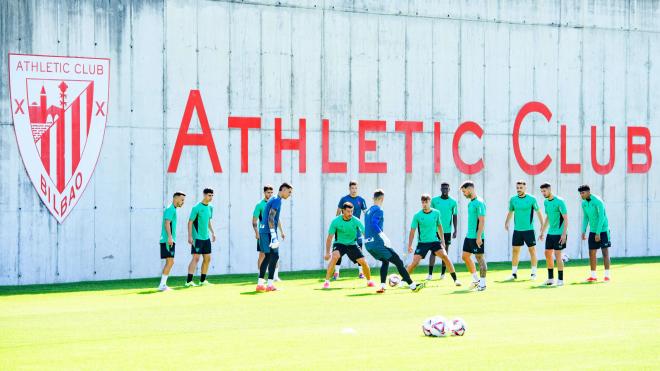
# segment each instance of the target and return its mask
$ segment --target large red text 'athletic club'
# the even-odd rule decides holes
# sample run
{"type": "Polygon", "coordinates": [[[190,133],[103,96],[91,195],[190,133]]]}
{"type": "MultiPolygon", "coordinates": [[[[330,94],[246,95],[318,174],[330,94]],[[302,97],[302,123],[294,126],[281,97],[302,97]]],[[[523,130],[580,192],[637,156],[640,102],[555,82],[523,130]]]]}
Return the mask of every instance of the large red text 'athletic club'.
{"type": "MultiPolygon", "coordinates": [[[[206,147],[214,172],[221,173],[222,167],[211,132],[210,126],[199,90],[190,90],[174,148],[168,168],[168,172],[173,173],[177,171],[183,148],[187,146],[199,146],[206,147]],[[194,111],[196,112],[201,126],[201,133],[189,133],[189,128],[194,111]]],[[[519,166],[526,174],[535,175],[543,173],[554,160],[548,153],[539,163],[532,163],[522,153],[520,142],[520,131],[526,116],[533,114],[541,114],[549,124],[553,114],[544,103],[533,101],[523,105],[516,115],[512,136],[514,155],[519,166]]],[[[637,126],[627,126],[627,173],[647,173],[652,166],[651,133],[647,127],[637,126]]],[[[275,118],[274,171],[280,174],[282,170],[282,151],[298,151],[299,173],[306,173],[306,118],[299,118],[298,138],[282,138],[282,118],[275,118]]],[[[366,153],[377,151],[377,141],[366,139],[367,132],[386,132],[387,122],[383,120],[358,120],[358,139],[359,173],[385,173],[389,170],[386,162],[366,162],[366,153]]],[[[464,162],[459,151],[459,144],[464,136],[473,135],[480,139],[484,133],[482,126],[472,121],[466,121],[459,124],[452,138],[452,152],[455,165],[459,171],[465,174],[476,174],[484,169],[484,159],[471,163],[464,162]]],[[[261,129],[263,123],[261,117],[243,117],[229,116],[227,128],[241,131],[241,173],[249,172],[248,141],[248,131],[261,129]]],[[[615,126],[609,126],[609,160],[605,163],[600,163],[597,158],[597,126],[590,126],[591,147],[591,162],[593,169],[597,174],[604,175],[611,172],[615,163],[615,126]]],[[[395,123],[395,132],[405,134],[405,172],[411,174],[413,165],[413,133],[423,132],[424,121],[397,121],[395,123]]],[[[322,173],[347,173],[347,163],[330,159],[330,120],[322,119],[322,173]]],[[[582,172],[582,164],[570,162],[568,158],[566,139],[567,135],[567,124],[560,124],[560,172],[566,174],[582,172]]],[[[441,173],[441,122],[433,122],[433,150],[434,172],[441,173]]]]}

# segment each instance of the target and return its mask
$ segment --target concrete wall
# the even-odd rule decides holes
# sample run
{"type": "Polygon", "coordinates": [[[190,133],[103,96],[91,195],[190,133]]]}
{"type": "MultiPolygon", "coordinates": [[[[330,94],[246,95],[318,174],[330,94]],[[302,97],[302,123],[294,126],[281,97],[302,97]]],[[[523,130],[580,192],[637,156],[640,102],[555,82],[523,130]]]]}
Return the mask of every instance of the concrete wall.
{"type": "MultiPolygon", "coordinates": [[[[205,186],[216,188],[216,228],[219,238],[214,247],[211,274],[255,272],[256,255],[249,217],[263,183],[291,182],[295,187],[293,198],[284,203],[283,218],[288,236],[282,248],[282,270],[321,269],[324,234],[350,178],[359,180],[365,199],[376,186],[387,189],[385,230],[400,251],[421,192],[438,193],[441,180],[452,182],[452,195],[460,200],[459,240],[465,235],[466,203],[458,193],[458,183],[471,177],[488,204],[487,255],[490,261],[510,259],[510,237],[503,230],[507,201],[518,178],[528,179],[532,193],[542,200],[537,188],[542,181],[551,181],[568,203],[570,219],[569,256],[586,257],[586,245],[579,243],[580,210],[576,186],[588,182],[608,206],[615,256],[660,255],[660,233],[651,223],[660,217],[658,165],[645,174],[626,174],[626,125],[650,127],[653,153],[657,156],[660,128],[660,5],[658,1],[317,1],[309,0],[289,1],[11,1],[0,3],[0,284],[6,285],[155,276],[161,267],[157,247],[162,210],[176,189],[190,194],[178,216],[183,222],[205,186]],[[110,110],[103,149],[94,175],[84,195],[65,222],[60,226],[41,202],[25,172],[15,140],[8,91],[7,52],[111,57],[110,110]],[[189,90],[200,89],[223,168],[221,175],[213,172],[205,149],[185,148],[176,174],[166,173],[189,90]],[[528,117],[521,133],[522,153],[537,162],[550,152],[554,162],[544,173],[533,177],[524,174],[514,157],[511,135],[514,118],[522,105],[533,100],[544,102],[554,114],[549,125],[538,115],[528,117]],[[273,172],[274,117],[282,117],[285,137],[297,137],[297,119],[307,118],[307,173],[298,172],[298,154],[283,154],[283,173],[273,172]],[[366,159],[388,161],[387,174],[358,174],[358,119],[386,119],[388,132],[368,135],[378,141],[378,152],[366,159]],[[467,119],[477,122],[486,130],[482,140],[467,134],[459,148],[467,163],[484,157],[485,169],[476,175],[460,174],[452,160],[451,143],[456,126],[467,119]],[[250,172],[240,173],[240,132],[226,128],[229,116],[262,116],[262,129],[250,131],[250,172]],[[598,156],[602,163],[608,158],[606,127],[616,125],[616,162],[612,172],[602,177],[591,169],[590,125],[598,125],[598,156]],[[332,122],[331,160],[348,162],[348,174],[321,174],[321,117],[332,122]],[[394,120],[423,120],[425,133],[414,134],[413,173],[405,174],[403,133],[394,133],[394,120]],[[570,161],[583,164],[580,174],[559,174],[559,125],[567,124],[570,161]],[[441,174],[433,174],[433,121],[442,121],[441,174]]],[[[184,274],[188,259],[185,223],[180,221],[177,260],[173,274],[184,274]]],[[[460,242],[455,241],[450,255],[458,261],[460,242]]]]}

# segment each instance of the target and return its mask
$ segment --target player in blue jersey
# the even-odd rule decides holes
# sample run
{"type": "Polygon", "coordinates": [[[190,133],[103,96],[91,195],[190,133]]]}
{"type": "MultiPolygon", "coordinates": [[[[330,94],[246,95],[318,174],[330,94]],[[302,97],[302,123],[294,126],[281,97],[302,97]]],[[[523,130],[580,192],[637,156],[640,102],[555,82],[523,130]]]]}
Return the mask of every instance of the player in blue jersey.
{"type": "Polygon", "coordinates": [[[261,250],[265,255],[260,267],[259,274],[258,283],[256,291],[260,292],[269,291],[276,291],[277,289],[273,284],[275,270],[279,257],[279,249],[280,241],[277,232],[282,204],[282,200],[288,199],[292,193],[293,187],[287,183],[282,183],[279,188],[277,196],[270,199],[264,208],[263,214],[266,218],[267,222],[259,229],[260,235],[259,241],[261,250]],[[267,286],[264,286],[264,279],[266,271],[268,271],[268,279],[267,286]]]}
{"type": "Polygon", "coordinates": [[[413,292],[417,292],[425,286],[425,283],[417,283],[412,280],[401,259],[397,253],[391,247],[391,243],[389,239],[385,234],[383,229],[384,219],[384,214],[381,207],[384,200],[384,190],[378,189],[374,192],[373,201],[373,205],[367,211],[365,215],[365,248],[373,257],[381,262],[380,274],[381,284],[377,293],[385,293],[385,284],[390,263],[394,264],[404,281],[408,283],[409,287],[413,292]]]}
{"type": "MultiPolygon", "coordinates": [[[[358,182],[352,179],[349,183],[349,194],[342,197],[339,201],[336,212],[336,216],[341,215],[343,206],[346,202],[350,202],[353,206],[353,216],[360,220],[362,212],[367,210],[367,204],[365,199],[358,195],[358,182]]],[[[343,256],[342,255],[337,262],[334,269],[334,274],[332,278],[334,280],[338,279],[340,274],[340,268],[343,256]]],[[[363,246],[363,235],[358,231],[357,243],[359,248],[362,250],[363,246]]],[[[358,264],[359,278],[361,279],[365,278],[362,266],[358,264]]]]}

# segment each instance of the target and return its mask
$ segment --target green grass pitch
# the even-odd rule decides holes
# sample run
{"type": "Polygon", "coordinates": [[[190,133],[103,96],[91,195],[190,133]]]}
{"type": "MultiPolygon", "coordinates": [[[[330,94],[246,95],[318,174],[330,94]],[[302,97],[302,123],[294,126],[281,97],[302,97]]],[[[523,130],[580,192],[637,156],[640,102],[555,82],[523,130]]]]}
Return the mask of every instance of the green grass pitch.
{"type": "MultiPolygon", "coordinates": [[[[109,369],[113,370],[144,369],[164,370],[233,369],[381,370],[388,369],[526,369],[635,370],[660,368],[660,258],[613,259],[612,283],[582,284],[589,272],[586,261],[570,261],[565,273],[566,287],[540,287],[546,276],[545,269],[539,268],[539,280],[530,282],[528,269],[519,271],[520,280],[512,283],[499,282],[509,274],[509,263],[490,264],[487,292],[469,292],[466,287],[470,280],[463,265],[459,265],[459,277],[466,286],[455,288],[450,279],[437,280],[439,269],[427,288],[417,294],[406,289],[390,289],[380,296],[362,280],[356,279],[356,270],[343,270],[341,279],[326,291],[321,290],[322,272],[283,273],[279,292],[254,294],[255,275],[212,276],[214,286],[183,289],[184,277],[172,277],[168,283],[177,289],[164,293],[154,291],[159,279],[148,279],[0,288],[0,369],[109,369]],[[469,327],[464,337],[424,338],[420,325],[424,319],[434,315],[463,317],[469,327]]],[[[418,267],[413,278],[420,280],[425,277],[426,267],[418,267]]]]}

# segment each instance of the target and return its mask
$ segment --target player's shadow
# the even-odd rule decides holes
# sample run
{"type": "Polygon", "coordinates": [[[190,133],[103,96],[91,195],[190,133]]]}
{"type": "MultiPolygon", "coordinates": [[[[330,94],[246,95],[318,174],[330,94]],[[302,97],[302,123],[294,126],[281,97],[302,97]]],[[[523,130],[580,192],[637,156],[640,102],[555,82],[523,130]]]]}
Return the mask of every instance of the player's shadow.
{"type": "Polygon", "coordinates": [[[473,292],[472,290],[467,289],[465,290],[458,290],[447,293],[444,295],[454,295],[469,294],[473,292]]]}
{"type": "Polygon", "coordinates": [[[343,288],[333,287],[331,288],[315,288],[312,290],[319,291],[333,291],[344,290],[348,290],[347,288],[343,288]]]}
{"type": "Polygon", "coordinates": [[[253,290],[251,291],[249,291],[241,292],[240,295],[256,295],[267,294],[264,292],[260,292],[253,290]]]}
{"type": "Polygon", "coordinates": [[[530,286],[529,289],[555,289],[559,287],[555,285],[536,285],[534,286],[530,286]]]}
{"type": "Polygon", "coordinates": [[[574,282],[569,285],[593,285],[600,284],[604,284],[607,282],[601,281],[593,282],[589,282],[583,281],[585,282],[574,282]]]}
{"type": "Polygon", "coordinates": [[[530,282],[530,280],[528,279],[518,279],[514,280],[498,280],[492,281],[499,284],[508,284],[517,283],[530,282]]]}

